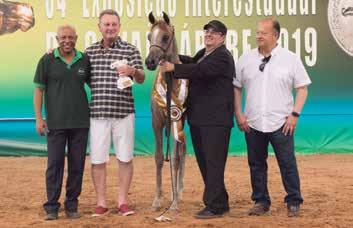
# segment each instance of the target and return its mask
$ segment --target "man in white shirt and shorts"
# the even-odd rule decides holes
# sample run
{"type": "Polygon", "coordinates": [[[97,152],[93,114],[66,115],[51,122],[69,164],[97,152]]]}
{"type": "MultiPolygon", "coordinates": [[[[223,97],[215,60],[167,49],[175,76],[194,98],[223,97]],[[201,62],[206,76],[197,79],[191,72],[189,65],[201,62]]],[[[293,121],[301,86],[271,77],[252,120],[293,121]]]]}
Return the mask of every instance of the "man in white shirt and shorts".
{"type": "Polygon", "coordinates": [[[135,213],[128,204],[128,191],[131,183],[133,172],[133,166],[132,162],[134,147],[135,114],[134,101],[131,86],[123,89],[119,85],[119,78],[124,77],[128,77],[132,80],[138,83],[143,83],[145,78],[140,53],[136,47],[124,41],[118,36],[120,29],[120,18],[116,11],[108,9],[101,12],[98,26],[103,38],[102,40],[93,44],[86,49],[86,53],[89,58],[91,65],[91,82],[92,100],[90,106],[90,139],[92,171],[92,178],[96,193],[97,199],[94,215],[98,216],[106,214],[108,210],[106,199],[106,164],[109,159],[109,153],[111,142],[113,142],[117,160],[119,165],[118,177],[119,179],[119,191],[118,202],[116,208],[119,213],[126,216],[135,213]],[[113,66],[117,61],[126,62],[118,67],[113,66]]]}

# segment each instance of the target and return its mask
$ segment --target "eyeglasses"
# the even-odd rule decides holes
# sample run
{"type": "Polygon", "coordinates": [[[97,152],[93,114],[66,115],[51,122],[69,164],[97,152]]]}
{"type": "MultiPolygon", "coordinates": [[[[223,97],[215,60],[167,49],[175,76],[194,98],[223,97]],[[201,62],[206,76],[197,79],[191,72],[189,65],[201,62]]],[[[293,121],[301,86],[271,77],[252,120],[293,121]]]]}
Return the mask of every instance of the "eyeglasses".
{"type": "Polygon", "coordinates": [[[271,59],[271,55],[267,57],[265,57],[262,59],[262,63],[259,65],[259,69],[262,73],[263,72],[266,65],[270,60],[271,59]]]}
{"type": "Polygon", "coordinates": [[[70,35],[68,36],[57,36],[57,38],[61,41],[67,40],[72,41],[76,39],[76,36],[72,36],[70,35]]]}
{"type": "Polygon", "coordinates": [[[204,30],[204,34],[207,35],[205,34],[214,35],[218,35],[216,34],[223,35],[221,34],[223,33],[212,30],[204,30]]]}

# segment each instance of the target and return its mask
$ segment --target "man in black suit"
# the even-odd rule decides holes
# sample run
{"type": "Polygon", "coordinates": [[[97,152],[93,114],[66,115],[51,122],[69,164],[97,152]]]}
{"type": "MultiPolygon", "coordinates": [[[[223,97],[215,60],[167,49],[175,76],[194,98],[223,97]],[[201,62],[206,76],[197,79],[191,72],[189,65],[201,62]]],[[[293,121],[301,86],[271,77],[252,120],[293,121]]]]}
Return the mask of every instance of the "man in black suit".
{"type": "Polygon", "coordinates": [[[205,48],[199,51],[193,58],[185,56],[179,56],[183,64],[174,64],[165,61],[160,64],[161,71],[166,72],[174,71],[174,77],[177,78],[189,79],[189,93],[186,104],[187,106],[187,117],[190,128],[193,146],[197,160],[203,179],[205,186],[203,197],[205,208],[198,212],[194,217],[199,219],[220,217],[229,210],[228,196],[224,182],[224,171],[227,158],[231,128],[233,127],[234,105],[234,95],[232,81],[235,76],[235,70],[233,57],[224,45],[227,29],[223,23],[217,20],[213,20],[204,26],[205,48]]]}

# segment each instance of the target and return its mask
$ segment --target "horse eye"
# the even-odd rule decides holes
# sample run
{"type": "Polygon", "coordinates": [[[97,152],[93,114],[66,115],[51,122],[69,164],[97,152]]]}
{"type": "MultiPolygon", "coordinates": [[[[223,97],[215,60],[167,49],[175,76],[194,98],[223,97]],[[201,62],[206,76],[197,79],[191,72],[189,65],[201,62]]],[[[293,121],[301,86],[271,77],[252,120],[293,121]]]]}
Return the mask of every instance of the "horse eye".
{"type": "Polygon", "coordinates": [[[151,41],[151,33],[148,33],[147,39],[150,41],[151,41]]]}
{"type": "Polygon", "coordinates": [[[168,35],[164,35],[162,38],[162,41],[163,43],[167,43],[169,39],[169,36],[168,35]]]}

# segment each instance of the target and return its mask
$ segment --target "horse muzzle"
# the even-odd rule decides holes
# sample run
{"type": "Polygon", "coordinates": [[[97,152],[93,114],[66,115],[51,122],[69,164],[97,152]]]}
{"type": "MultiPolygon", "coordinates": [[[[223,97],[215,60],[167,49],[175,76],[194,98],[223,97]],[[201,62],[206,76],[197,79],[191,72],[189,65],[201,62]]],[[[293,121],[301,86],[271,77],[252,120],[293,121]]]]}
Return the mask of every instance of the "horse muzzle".
{"type": "Polygon", "coordinates": [[[145,63],[148,69],[148,70],[152,70],[152,71],[156,69],[158,64],[158,63],[155,59],[151,58],[146,58],[145,63]]]}

